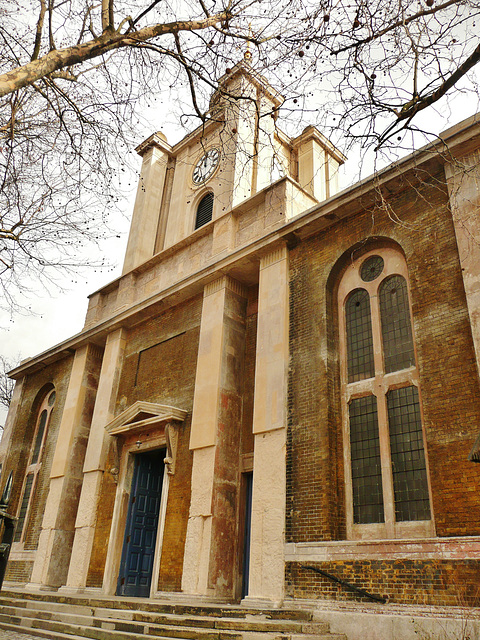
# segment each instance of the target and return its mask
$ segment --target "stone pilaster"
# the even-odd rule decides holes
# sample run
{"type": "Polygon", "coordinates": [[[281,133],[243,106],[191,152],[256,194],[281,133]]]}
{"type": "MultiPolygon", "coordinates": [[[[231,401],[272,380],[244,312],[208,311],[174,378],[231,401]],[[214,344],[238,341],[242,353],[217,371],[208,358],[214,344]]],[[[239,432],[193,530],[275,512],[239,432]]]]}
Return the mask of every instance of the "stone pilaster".
{"type": "Polygon", "coordinates": [[[283,247],[265,256],[261,261],[260,270],[254,415],[253,419],[254,453],[251,533],[250,576],[247,600],[268,600],[277,603],[282,602],[284,595],[284,553],[285,531],[287,391],[288,357],[288,281],[289,277],[287,248],[283,247]]]}
{"type": "Polygon", "coordinates": [[[205,286],[200,335],[190,446],[193,452],[192,491],[184,559],[182,590],[186,593],[219,598],[230,598],[234,595],[239,486],[239,442],[241,427],[241,416],[245,338],[246,293],[241,285],[227,277],[223,277],[205,286]]]}
{"type": "Polygon", "coordinates": [[[80,589],[85,587],[90,559],[92,550],[99,496],[103,475],[108,441],[109,437],[105,430],[105,426],[114,416],[114,409],[126,340],[126,334],[124,329],[118,329],[110,334],[107,338],[91,425],[83,470],[83,481],[75,525],[75,533],[66,586],[70,589],[80,589]]]}
{"type": "Polygon", "coordinates": [[[168,152],[156,146],[150,146],[144,153],[140,177],[136,197],[123,269],[124,275],[153,256],[155,252],[155,244],[160,214],[168,160],[168,152]]]}
{"type": "Polygon", "coordinates": [[[445,169],[453,220],[462,272],[468,310],[469,314],[478,370],[480,373],[480,219],[479,215],[480,203],[480,150],[456,159],[452,156],[450,162],[445,165],[445,169]]]}
{"type": "Polygon", "coordinates": [[[3,463],[4,459],[6,459],[11,437],[17,414],[21,401],[25,376],[16,381],[12,398],[10,404],[1,440],[0,441],[0,463],[3,463]]]}
{"type": "Polygon", "coordinates": [[[319,201],[324,200],[327,196],[327,156],[325,151],[314,137],[309,137],[300,144],[298,150],[298,168],[299,174],[298,179],[299,183],[305,190],[319,201]]]}
{"type": "Polygon", "coordinates": [[[45,585],[56,587],[65,584],[72,548],[82,477],[83,466],[102,359],[102,349],[93,345],[87,345],[76,351],[50,474],[50,486],[42,524],[37,552],[31,578],[31,585],[45,585]]]}

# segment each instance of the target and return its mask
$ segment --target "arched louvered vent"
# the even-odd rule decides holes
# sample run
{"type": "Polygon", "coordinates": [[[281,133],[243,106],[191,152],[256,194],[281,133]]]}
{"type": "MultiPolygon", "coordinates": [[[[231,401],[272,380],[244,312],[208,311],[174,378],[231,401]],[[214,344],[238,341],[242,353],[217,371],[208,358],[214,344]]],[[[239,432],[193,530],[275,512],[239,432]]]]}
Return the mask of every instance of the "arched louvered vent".
{"type": "Polygon", "coordinates": [[[212,193],[208,193],[200,202],[197,209],[196,219],[195,226],[195,230],[206,224],[212,220],[213,207],[214,197],[212,193]]]}

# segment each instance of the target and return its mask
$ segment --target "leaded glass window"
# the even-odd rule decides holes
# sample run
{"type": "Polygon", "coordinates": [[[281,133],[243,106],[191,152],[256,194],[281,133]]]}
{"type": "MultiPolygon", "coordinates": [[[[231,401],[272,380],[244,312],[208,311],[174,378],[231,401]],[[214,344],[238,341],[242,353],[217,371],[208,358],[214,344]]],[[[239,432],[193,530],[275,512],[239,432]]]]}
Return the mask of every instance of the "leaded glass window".
{"type": "Polygon", "coordinates": [[[425,460],[418,391],[415,386],[404,387],[387,392],[388,419],[395,503],[395,517],[399,521],[426,520],[430,518],[430,512],[426,466],[425,460]]]}
{"type": "Polygon", "coordinates": [[[346,494],[347,536],[354,538],[422,537],[434,535],[429,496],[428,462],[425,449],[418,375],[411,318],[407,269],[404,257],[397,249],[389,248],[369,253],[349,264],[339,284],[339,299],[342,394],[344,425],[344,451],[346,494]]]}
{"type": "Polygon", "coordinates": [[[39,424],[35,441],[35,445],[34,450],[32,455],[31,464],[37,463],[40,452],[41,446],[43,438],[48,415],[48,411],[46,409],[42,411],[40,417],[39,424]]]}
{"type": "Polygon", "coordinates": [[[364,261],[361,267],[360,272],[361,279],[365,282],[370,282],[374,280],[382,273],[384,265],[384,261],[382,257],[377,255],[374,255],[364,261]]]}
{"type": "Polygon", "coordinates": [[[34,474],[32,473],[27,475],[21,504],[16,527],[14,539],[13,542],[18,542],[21,540],[29,504],[33,483],[34,478],[34,474]]]}
{"type": "Polygon", "coordinates": [[[362,379],[372,377],[374,372],[373,341],[369,295],[367,291],[363,289],[358,289],[351,294],[346,303],[347,358],[348,364],[348,381],[351,382],[362,379]]]}
{"type": "Polygon", "coordinates": [[[410,367],[415,364],[415,359],[409,309],[407,285],[405,279],[398,275],[393,275],[382,282],[379,289],[379,293],[385,373],[396,371],[410,367]]]}
{"type": "Polygon", "coordinates": [[[377,405],[375,396],[368,396],[352,400],[349,406],[351,454],[354,523],[376,523],[384,521],[384,514],[381,469],[380,445],[378,425],[377,405]]]}

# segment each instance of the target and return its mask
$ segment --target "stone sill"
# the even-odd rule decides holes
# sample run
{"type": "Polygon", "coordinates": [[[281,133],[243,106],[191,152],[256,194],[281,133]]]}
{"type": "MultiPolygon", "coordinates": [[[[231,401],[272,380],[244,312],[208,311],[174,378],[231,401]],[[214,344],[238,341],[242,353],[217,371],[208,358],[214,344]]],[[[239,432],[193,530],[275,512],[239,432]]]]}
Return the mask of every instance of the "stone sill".
{"type": "Polygon", "coordinates": [[[338,541],[303,543],[285,543],[285,562],[325,562],[332,561],[388,559],[461,559],[480,559],[480,536],[467,536],[461,537],[384,540],[338,541]]]}
{"type": "Polygon", "coordinates": [[[36,550],[24,550],[19,543],[13,543],[11,551],[9,557],[9,561],[26,561],[33,562],[35,558],[36,550]]]}

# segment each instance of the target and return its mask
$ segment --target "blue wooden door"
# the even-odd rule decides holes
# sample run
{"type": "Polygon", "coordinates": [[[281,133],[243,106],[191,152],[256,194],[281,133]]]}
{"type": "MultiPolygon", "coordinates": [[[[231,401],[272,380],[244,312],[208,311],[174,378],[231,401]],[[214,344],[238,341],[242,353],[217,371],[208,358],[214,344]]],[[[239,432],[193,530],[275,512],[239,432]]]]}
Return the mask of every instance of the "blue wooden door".
{"type": "Polygon", "coordinates": [[[118,595],[149,597],[152,574],[164,468],[165,450],[136,455],[125,534],[117,591],[118,595]]]}

